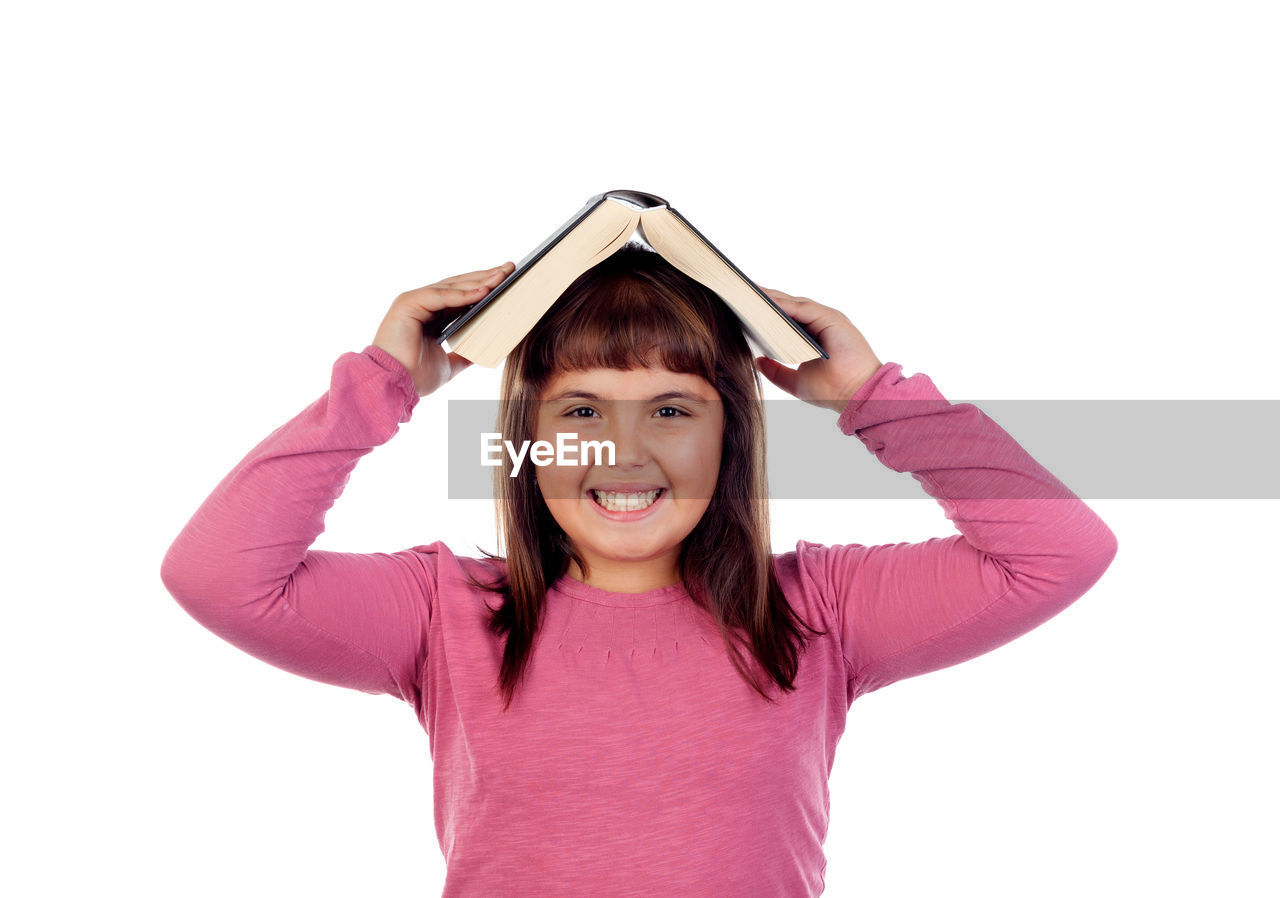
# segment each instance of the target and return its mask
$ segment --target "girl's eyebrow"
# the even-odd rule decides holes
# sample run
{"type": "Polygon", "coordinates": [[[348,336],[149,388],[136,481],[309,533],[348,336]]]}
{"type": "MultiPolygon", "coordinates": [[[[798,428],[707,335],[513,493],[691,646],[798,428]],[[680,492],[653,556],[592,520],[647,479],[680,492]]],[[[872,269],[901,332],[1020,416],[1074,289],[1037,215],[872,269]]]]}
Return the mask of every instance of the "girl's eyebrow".
{"type": "MultiPolygon", "coordinates": [[[[704,404],[710,401],[684,391],[677,390],[662,393],[643,401],[653,402],[671,400],[681,400],[693,403],[704,404]]],[[[595,394],[580,390],[565,390],[545,401],[557,401],[569,399],[583,399],[595,401],[609,401],[595,394]]]]}

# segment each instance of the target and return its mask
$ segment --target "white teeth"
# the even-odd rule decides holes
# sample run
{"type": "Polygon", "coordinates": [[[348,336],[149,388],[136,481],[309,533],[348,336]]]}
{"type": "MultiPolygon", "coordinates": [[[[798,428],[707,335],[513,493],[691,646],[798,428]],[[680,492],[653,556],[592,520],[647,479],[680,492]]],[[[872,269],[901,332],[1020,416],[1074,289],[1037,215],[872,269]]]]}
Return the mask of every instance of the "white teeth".
{"type": "Polygon", "coordinates": [[[661,489],[642,492],[623,492],[591,490],[596,502],[610,511],[634,511],[646,508],[653,504],[660,493],[661,489]]]}

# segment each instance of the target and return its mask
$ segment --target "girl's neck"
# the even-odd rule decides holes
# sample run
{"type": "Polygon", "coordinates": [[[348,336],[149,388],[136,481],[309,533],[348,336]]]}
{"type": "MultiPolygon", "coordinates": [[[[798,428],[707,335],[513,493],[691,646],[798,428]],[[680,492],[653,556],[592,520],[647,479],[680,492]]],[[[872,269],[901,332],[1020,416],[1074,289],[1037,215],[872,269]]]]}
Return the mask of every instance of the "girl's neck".
{"type": "Polygon", "coordinates": [[[643,593],[681,583],[677,566],[678,550],[674,553],[641,562],[614,561],[610,559],[596,558],[587,559],[590,570],[590,577],[585,576],[576,561],[570,560],[568,570],[569,577],[605,591],[630,594],[643,593]]]}

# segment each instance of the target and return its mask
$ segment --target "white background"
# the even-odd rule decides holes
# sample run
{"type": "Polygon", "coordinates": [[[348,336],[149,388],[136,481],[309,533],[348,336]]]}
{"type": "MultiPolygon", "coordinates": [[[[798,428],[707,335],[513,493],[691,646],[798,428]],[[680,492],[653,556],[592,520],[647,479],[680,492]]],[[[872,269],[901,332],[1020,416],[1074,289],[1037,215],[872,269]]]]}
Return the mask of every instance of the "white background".
{"type": "MultiPolygon", "coordinates": [[[[7,10],[0,33],[6,131],[3,169],[6,620],[5,893],[86,896],[119,886],[138,896],[439,894],[445,870],[433,827],[428,741],[407,705],[290,676],[228,646],[187,617],[159,581],[162,554],[200,502],[250,448],[324,392],[336,357],[367,346],[395,295],[446,276],[521,258],[593,194],[618,187],[663,195],[758,283],[841,308],[883,359],[926,374],[951,398],[1274,399],[1278,229],[1277,12],[1266,2],[699,3],[349,4],[225,0],[221,3],[49,3],[7,10]]],[[[855,702],[832,775],[828,896],[1275,895],[1275,753],[1275,501],[1089,500],[1118,536],[1120,554],[1098,585],[1069,610],[1016,642],[959,666],[900,683],[855,702]]],[[[314,549],[394,551],[444,538],[460,555],[495,546],[490,505],[447,501],[441,434],[447,397],[496,396],[497,373],[473,368],[419,408],[393,441],[362,460],[314,549]]],[[[773,542],[899,542],[956,532],[924,492],[921,501],[776,502],[773,542]]],[[[1232,438],[1188,425],[1186,437],[1229,466],[1232,438]]],[[[855,442],[850,465],[878,464],[855,442]]]]}

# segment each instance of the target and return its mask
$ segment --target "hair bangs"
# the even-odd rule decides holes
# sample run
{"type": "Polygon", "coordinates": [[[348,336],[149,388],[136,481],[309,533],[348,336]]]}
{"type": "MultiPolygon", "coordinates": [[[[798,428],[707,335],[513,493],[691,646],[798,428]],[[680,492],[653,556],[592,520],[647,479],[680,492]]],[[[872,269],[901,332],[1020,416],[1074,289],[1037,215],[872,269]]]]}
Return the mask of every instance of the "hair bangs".
{"type": "Polygon", "coordinates": [[[660,279],[645,277],[643,272],[611,274],[601,266],[582,276],[590,282],[580,282],[564,294],[540,324],[524,376],[529,380],[543,385],[559,372],[603,368],[626,370],[658,366],[680,373],[694,374],[714,383],[716,370],[722,366],[723,337],[715,327],[716,316],[708,313],[723,301],[708,289],[704,295],[690,296],[688,288],[678,292],[660,279]]]}

